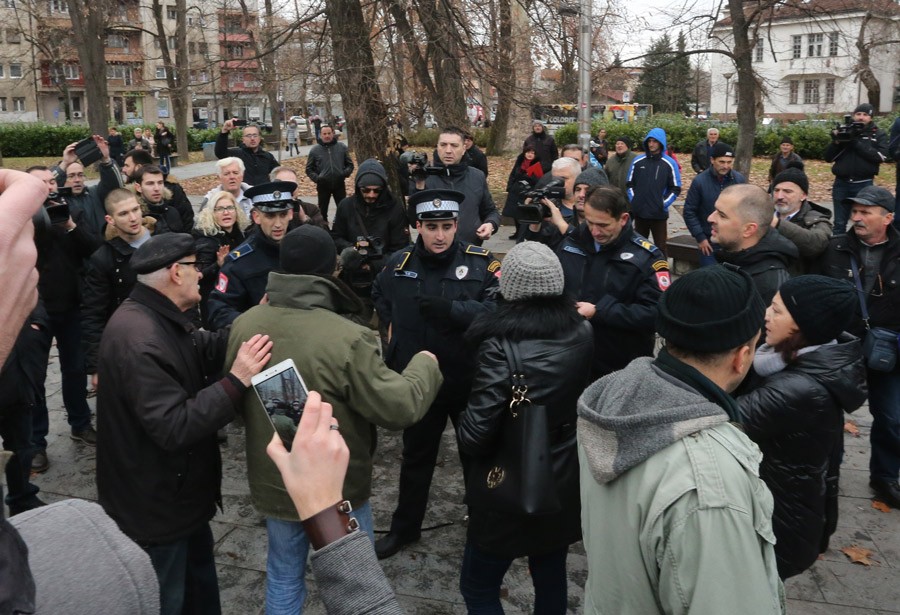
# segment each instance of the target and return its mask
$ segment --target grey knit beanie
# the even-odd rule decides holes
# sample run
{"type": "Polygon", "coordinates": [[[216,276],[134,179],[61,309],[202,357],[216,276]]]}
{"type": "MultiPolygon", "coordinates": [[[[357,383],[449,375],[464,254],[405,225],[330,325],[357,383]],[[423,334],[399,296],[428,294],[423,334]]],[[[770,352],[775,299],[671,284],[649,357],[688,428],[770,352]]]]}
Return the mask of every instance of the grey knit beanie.
{"type": "Polygon", "coordinates": [[[513,247],[503,259],[500,281],[500,292],[506,301],[519,301],[541,296],[558,296],[563,293],[564,285],[563,271],[560,261],[550,248],[538,242],[526,241],[513,247]]]}

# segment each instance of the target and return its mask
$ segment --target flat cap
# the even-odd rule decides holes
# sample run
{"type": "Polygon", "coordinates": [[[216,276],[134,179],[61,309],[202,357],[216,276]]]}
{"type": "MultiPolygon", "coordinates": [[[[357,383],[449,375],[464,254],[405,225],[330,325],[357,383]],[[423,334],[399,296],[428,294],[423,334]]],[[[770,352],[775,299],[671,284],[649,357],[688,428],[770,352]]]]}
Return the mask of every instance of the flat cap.
{"type": "Polygon", "coordinates": [[[130,260],[130,267],[136,274],[147,274],[170,266],[186,256],[196,253],[195,241],[191,235],[184,233],[164,233],[152,237],[137,249],[130,260]]]}
{"type": "Polygon", "coordinates": [[[293,193],[297,188],[297,183],[289,181],[274,181],[253,186],[244,192],[244,196],[251,200],[254,208],[264,213],[275,213],[285,211],[293,207],[293,193]]]}

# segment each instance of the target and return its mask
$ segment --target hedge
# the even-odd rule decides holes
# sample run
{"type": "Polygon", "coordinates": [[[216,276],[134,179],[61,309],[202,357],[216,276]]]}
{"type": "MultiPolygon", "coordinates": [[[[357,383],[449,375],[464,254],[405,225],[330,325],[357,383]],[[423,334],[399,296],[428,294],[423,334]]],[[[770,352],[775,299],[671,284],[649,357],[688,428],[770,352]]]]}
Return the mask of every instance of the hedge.
{"type": "MultiPolygon", "coordinates": [[[[14,124],[0,124],[0,149],[4,157],[59,157],[67,145],[91,136],[89,128],[84,125],[55,125],[43,123],[18,123],[14,124]]],[[[218,128],[200,130],[188,128],[188,147],[190,151],[200,151],[204,142],[215,141],[219,132],[218,128]]],[[[122,126],[118,127],[126,144],[132,137],[135,126],[122,126]]],[[[155,125],[140,126],[155,131],[155,125]]],[[[235,136],[240,140],[240,131],[235,131],[235,136]]]]}
{"type": "MultiPolygon", "coordinates": [[[[644,138],[651,128],[660,127],[666,131],[668,144],[675,152],[690,153],[699,141],[705,139],[707,129],[714,126],[720,130],[720,140],[733,145],[737,145],[738,127],[733,123],[718,123],[700,122],[678,116],[660,114],[630,123],[601,120],[592,122],[591,134],[594,138],[602,127],[608,131],[608,141],[624,135],[633,141],[635,149],[639,149],[644,138]]],[[[798,123],[772,127],[758,126],[754,143],[754,156],[770,156],[777,152],[782,137],[791,136],[797,153],[804,159],[823,159],[824,151],[831,140],[830,132],[838,119],[834,118],[824,123],[798,123]]],[[[572,123],[560,128],[555,132],[555,139],[558,146],[577,142],[577,124],[572,123]]],[[[887,133],[894,118],[880,117],[874,121],[887,133]]]]}

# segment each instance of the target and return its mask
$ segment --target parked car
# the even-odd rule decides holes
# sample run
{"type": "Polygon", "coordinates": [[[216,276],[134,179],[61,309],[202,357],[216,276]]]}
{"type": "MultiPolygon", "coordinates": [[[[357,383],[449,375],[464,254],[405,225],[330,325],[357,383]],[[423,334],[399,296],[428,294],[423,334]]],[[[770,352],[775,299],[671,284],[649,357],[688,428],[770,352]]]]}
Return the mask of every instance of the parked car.
{"type": "Polygon", "coordinates": [[[193,128],[198,129],[204,130],[209,128],[209,125],[208,120],[204,119],[200,120],[193,123],[193,128]]]}

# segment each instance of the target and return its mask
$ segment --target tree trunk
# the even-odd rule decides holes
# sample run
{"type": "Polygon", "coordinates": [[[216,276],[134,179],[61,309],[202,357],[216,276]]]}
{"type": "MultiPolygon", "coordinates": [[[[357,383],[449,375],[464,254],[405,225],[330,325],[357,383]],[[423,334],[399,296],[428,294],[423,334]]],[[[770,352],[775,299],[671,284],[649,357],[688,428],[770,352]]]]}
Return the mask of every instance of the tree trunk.
{"type": "Polygon", "coordinates": [[[387,114],[379,86],[372,52],[360,0],[326,0],[325,11],[332,33],[333,57],[338,88],[342,98],[347,125],[353,134],[353,144],[357,161],[373,158],[385,159],[384,147],[388,140],[386,122],[387,114]]]}
{"type": "Polygon", "coordinates": [[[188,106],[188,68],[186,22],[187,17],[186,0],[176,0],[176,47],[174,59],[168,47],[168,35],[164,27],[163,14],[163,7],[159,0],[153,0],[151,7],[156,28],[156,37],[159,43],[163,62],[166,70],[166,79],[168,91],[175,123],[176,147],[186,164],[188,157],[187,112],[188,106]]]}
{"type": "Polygon", "coordinates": [[[110,13],[110,8],[104,0],[93,2],[86,0],[69,0],[69,5],[74,37],[79,42],[77,49],[84,81],[88,123],[93,134],[106,135],[109,119],[109,99],[107,86],[106,65],[104,52],[106,39],[107,17],[110,13]]]}
{"type": "Polygon", "coordinates": [[[510,57],[514,59],[516,66],[514,89],[510,94],[510,109],[504,149],[517,154],[521,151],[524,140],[531,131],[532,110],[529,104],[532,94],[534,69],[530,50],[531,30],[528,12],[531,6],[530,0],[523,2],[511,0],[511,12],[512,28],[510,57]]]}
{"type": "Polygon", "coordinates": [[[867,13],[862,21],[856,44],[859,54],[857,62],[854,70],[857,74],[859,79],[866,88],[867,92],[868,101],[874,108],[874,113],[879,113],[880,107],[881,86],[870,65],[870,46],[866,44],[865,35],[867,26],[872,17],[872,13],[867,13]]]}
{"type": "MultiPolygon", "coordinates": [[[[512,95],[516,81],[516,66],[512,60],[515,46],[512,35],[512,0],[498,0],[499,23],[496,49],[497,53],[497,79],[495,84],[498,100],[496,114],[488,136],[487,155],[501,155],[505,145],[510,116],[510,110],[512,102],[512,95]]],[[[489,117],[489,108],[486,112],[486,117],[489,117]]]]}
{"type": "Polygon", "coordinates": [[[744,13],[742,0],[728,0],[729,12],[732,22],[732,32],[734,40],[733,57],[737,75],[736,81],[739,101],[737,107],[738,128],[739,134],[736,146],[734,169],[749,177],[754,145],[758,109],[757,105],[760,87],[752,67],[752,48],[750,44],[749,25],[744,13]]]}

